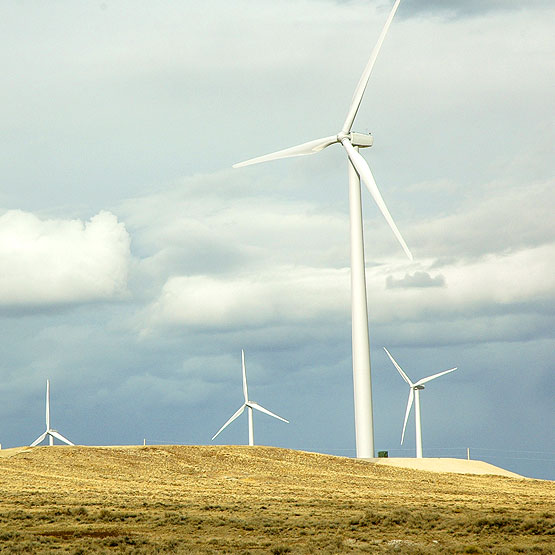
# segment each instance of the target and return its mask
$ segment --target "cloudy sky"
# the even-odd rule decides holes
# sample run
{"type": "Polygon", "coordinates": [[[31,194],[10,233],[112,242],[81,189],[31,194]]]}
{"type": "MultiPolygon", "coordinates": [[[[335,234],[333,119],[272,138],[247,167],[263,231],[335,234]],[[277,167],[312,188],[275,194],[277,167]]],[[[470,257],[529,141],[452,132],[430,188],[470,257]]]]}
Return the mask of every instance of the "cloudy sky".
{"type": "MultiPolygon", "coordinates": [[[[0,10],[2,85],[0,89],[0,376],[0,442],[4,448],[29,443],[43,431],[45,379],[52,379],[52,425],[78,444],[205,443],[241,404],[240,351],[245,348],[251,397],[291,421],[289,425],[256,414],[254,435],[258,443],[350,456],[354,453],[350,328],[348,207],[345,157],[338,146],[314,155],[233,170],[232,163],[339,131],[361,72],[393,2],[386,0],[262,0],[158,2],[112,1],[4,2],[0,10]]],[[[416,260],[410,264],[367,193],[363,192],[376,446],[397,456],[414,454],[414,424],[411,416],[404,447],[399,444],[408,390],[381,348],[385,345],[409,375],[416,379],[457,365],[460,370],[431,383],[421,397],[425,456],[473,456],[530,476],[555,479],[553,338],[555,278],[553,164],[555,75],[552,1],[403,1],[374,71],[354,128],[374,135],[374,147],[364,151],[384,197],[416,260]]],[[[247,442],[246,416],[217,437],[218,444],[247,442]]]]}

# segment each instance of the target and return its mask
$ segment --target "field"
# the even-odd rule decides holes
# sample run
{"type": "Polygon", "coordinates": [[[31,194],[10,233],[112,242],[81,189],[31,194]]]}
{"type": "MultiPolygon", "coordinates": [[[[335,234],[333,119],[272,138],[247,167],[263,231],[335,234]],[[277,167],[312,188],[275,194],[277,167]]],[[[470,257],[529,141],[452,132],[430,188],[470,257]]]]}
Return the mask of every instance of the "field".
{"type": "Polygon", "coordinates": [[[57,446],[0,451],[0,551],[12,553],[82,553],[103,552],[126,553],[396,553],[553,553],[555,538],[555,482],[484,475],[465,475],[405,469],[344,458],[266,447],[192,446],[90,447],[57,446]]]}

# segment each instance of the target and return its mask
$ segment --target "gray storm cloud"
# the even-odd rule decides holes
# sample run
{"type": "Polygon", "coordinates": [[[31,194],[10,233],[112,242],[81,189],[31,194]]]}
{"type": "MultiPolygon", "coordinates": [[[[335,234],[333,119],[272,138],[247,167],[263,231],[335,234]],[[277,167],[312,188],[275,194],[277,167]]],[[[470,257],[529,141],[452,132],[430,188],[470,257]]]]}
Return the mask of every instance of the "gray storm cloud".
{"type": "MultiPolygon", "coordinates": [[[[452,17],[465,17],[485,14],[496,11],[503,11],[520,10],[548,6],[552,5],[549,0],[529,0],[524,3],[520,0],[415,0],[404,0],[402,3],[405,13],[416,14],[435,14],[446,15],[452,17]]],[[[385,5],[389,4],[386,0],[385,5]]]]}

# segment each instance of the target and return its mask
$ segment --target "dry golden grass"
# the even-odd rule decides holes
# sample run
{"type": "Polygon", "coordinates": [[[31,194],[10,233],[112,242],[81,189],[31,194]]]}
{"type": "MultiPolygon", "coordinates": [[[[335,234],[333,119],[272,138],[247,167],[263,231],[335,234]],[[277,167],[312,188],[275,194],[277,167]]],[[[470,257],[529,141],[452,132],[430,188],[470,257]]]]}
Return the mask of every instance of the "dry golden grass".
{"type": "Polygon", "coordinates": [[[555,483],[503,477],[442,474],[383,466],[357,460],[265,447],[180,446],[112,447],[70,447],[62,446],[13,451],[0,458],[0,550],[12,553],[62,552],[77,553],[102,552],[133,553],[393,553],[552,553],[555,528],[555,483]]]}

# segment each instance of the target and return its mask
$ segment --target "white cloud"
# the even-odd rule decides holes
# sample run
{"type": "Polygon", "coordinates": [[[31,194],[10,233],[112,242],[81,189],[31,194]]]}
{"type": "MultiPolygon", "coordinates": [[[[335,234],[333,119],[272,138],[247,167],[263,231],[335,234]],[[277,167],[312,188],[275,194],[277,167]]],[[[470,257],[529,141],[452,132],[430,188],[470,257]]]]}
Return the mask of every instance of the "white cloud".
{"type": "Polygon", "coordinates": [[[130,239],[123,223],[119,223],[113,214],[103,211],[85,223],[79,220],[42,220],[33,214],[17,210],[11,210],[0,216],[0,263],[2,270],[0,277],[0,305],[7,307],[28,307],[66,304],[109,299],[122,296],[126,292],[128,267],[130,260],[130,239]]]}
{"type": "MultiPolygon", "coordinates": [[[[455,319],[465,316],[471,319],[488,313],[492,315],[500,313],[541,312],[555,295],[555,243],[516,252],[495,254],[470,262],[456,262],[441,266],[445,287],[411,288],[387,288],[385,294],[377,296],[371,292],[383,289],[390,275],[387,268],[375,268],[369,277],[369,289],[373,306],[373,314],[379,321],[410,320],[424,320],[435,317],[443,319],[455,319]]],[[[429,267],[435,263],[430,260],[429,267]]],[[[406,273],[402,269],[402,277],[406,273]]]]}
{"type": "Polygon", "coordinates": [[[158,292],[169,276],[185,275],[230,276],[250,272],[257,273],[269,267],[341,267],[348,263],[349,249],[348,245],[349,235],[348,218],[335,207],[321,207],[308,202],[275,197],[275,188],[271,184],[252,182],[240,172],[229,171],[211,175],[201,175],[186,179],[166,191],[127,201],[119,209],[133,238],[134,253],[141,258],[136,277],[143,283],[155,284],[158,292]]]}
{"type": "Polygon", "coordinates": [[[349,274],[347,269],[340,270],[293,267],[282,267],[249,276],[218,278],[207,276],[179,276],[170,278],[165,284],[159,298],[149,309],[150,323],[156,325],[180,325],[205,328],[255,327],[279,323],[308,321],[340,314],[347,314],[349,298],[349,274]]]}
{"type": "MultiPolygon", "coordinates": [[[[147,282],[150,305],[140,315],[139,329],[147,330],[185,327],[189,330],[245,330],[255,327],[268,330],[278,325],[317,324],[320,330],[349,319],[349,244],[348,215],[343,204],[319,204],[275,194],[274,182],[263,196],[260,183],[231,170],[215,176],[194,176],[167,191],[126,202],[122,208],[139,250],[145,255],[138,266],[136,283],[147,282]]],[[[529,337],[531,330],[544,337],[550,321],[545,314],[555,289],[551,275],[555,275],[551,220],[548,216],[553,196],[551,183],[543,182],[517,186],[506,179],[485,185],[479,199],[464,200],[455,210],[440,209],[437,214],[411,224],[398,222],[417,259],[413,265],[407,262],[385,222],[372,205],[365,207],[365,226],[369,312],[372,326],[404,326],[408,338],[427,334],[431,342],[441,334],[442,342],[500,340],[509,329],[511,341],[529,337]],[[487,325],[486,320],[503,317],[503,325],[487,325]]],[[[427,196],[443,195],[443,187],[427,192],[427,196]]]]}
{"type": "MultiPolygon", "coordinates": [[[[416,323],[425,327],[430,335],[434,335],[428,324],[447,321],[455,324],[441,334],[444,341],[458,342],[469,339],[468,330],[474,341],[499,338],[499,330],[484,328],[484,318],[504,317],[507,330],[507,316],[514,318],[512,325],[519,333],[511,335],[511,339],[528,337],[530,327],[536,326],[536,333],[543,334],[537,327],[549,324],[544,313],[555,293],[555,245],[547,245],[512,253],[491,255],[471,262],[454,262],[441,266],[441,287],[416,287],[409,278],[409,287],[391,287],[391,283],[404,283],[407,279],[406,265],[380,265],[367,269],[367,286],[369,294],[369,309],[372,325],[387,325],[397,322],[406,326],[416,323]],[[523,314],[529,314],[526,325],[518,326],[517,320],[523,314]]],[[[147,310],[144,329],[172,326],[215,330],[274,326],[278,324],[326,321],[330,324],[349,317],[350,268],[337,269],[290,266],[280,266],[239,276],[217,277],[205,275],[175,276],[167,280],[158,299],[147,310]]],[[[435,261],[417,264],[412,276],[430,275],[426,272],[435,261]]]]}
{"type": "MultiPolygon", "coordinates": [[[[510,250],[518,251],[544,244],[552,239],[555,229],[552,214],[552,208],[555,198],[553,181],[513,186],[504,179],[499,182],[485,185],[482,191],[473,198],[461,201],[460,206],[441,215],[415,223],[405,235],[413,238],[417,242],[420,256],[452,256],[468,258],[503,252],[510,250]]],[[[427,197],[433,198],[432,192],[427,197]]]]}

